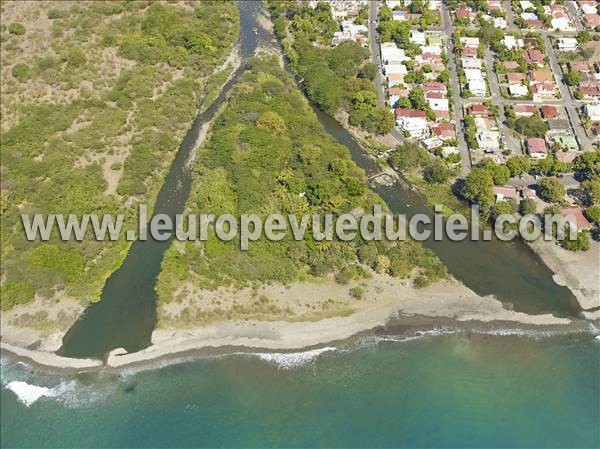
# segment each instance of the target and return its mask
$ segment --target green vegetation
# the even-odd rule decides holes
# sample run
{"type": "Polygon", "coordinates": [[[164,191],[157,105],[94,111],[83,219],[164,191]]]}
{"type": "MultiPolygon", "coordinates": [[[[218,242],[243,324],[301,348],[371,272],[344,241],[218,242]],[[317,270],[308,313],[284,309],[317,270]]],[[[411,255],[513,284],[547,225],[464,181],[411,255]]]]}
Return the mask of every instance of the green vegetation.
{"type": "Polygon", "coordinates": [[[508,126],[514,129],[521,134],[527,137],[536,137],[543,138],[549,129],[549,125],[536,114],[529,117],[520,117],[515,120],[508,119],[508,126]]]}
{"type": "MultiPolygon", "coordinates": [[[[215,119],[209,141],[199,150],[192,191],[187,206],[190,213],[210,212],[217,214],[229,213],[235,216],[254,213],[262,217],[276,213],[299,216],[306,213],[331,213],[335,214],[370,212],[374,204],[385,203],[367,188],[364,172],[354,164],[347,149],[333,141],[325,132],[305,99],[292,80],[279,66],[273,58],[262,57],[252,60],[248,70],[235,88],[224,111],[215,119]]],[[[446,269],[434,255],[415,242],[363,241],[315,240],[310,231],[302,241],[294,240],[289,228],[286,237],[278,242],[263,238],[251,243],[247,252],[239,249],[239,241],[222,242],[210,228],[207,242],[172,246],[165,255],[157,287],[160,301],[172,301],[186,284],[214,288],[225,286],[241,287],[269,282],[285,283],[333,274],[340,283],[362,276],[356,261],[377,271],[399,277],[407,277],[417,272],[422,284],[432,282],[446,275],[446,269]]]]}
{"type": "Polygon", "coordinates": [[[315,9],[289,1],[270,1],[269,5],[274,23],[275,32],[281,41],[292,69],[302,78],[308,97],[323,110],[334,117],[342,110],[348,114],[350,123],[372,133],[385,134],[393,128],[395,120],[389,109],[376,107],[376,92],[372,80],[377,69],[369,62],[369,50],[351,41],[344,42],[334,48],[330,48],[332,34],[339,29],[339,24],[333,19],[328,3],[319,3],[315,9]]]}
{"type": "Polygon", "coordinates": [[[542,199],[548,202],[554,202],[558,203],[563,201],[566,192],[565,188],[561,182],[557,178],[551,177],[546,177],[541,179],[538,183],[539,187],[539,194],[542,199]]]}
{"type": "Polygon", "coordinates": [[[24,35],[26,31],[25,26],[19,23],[11,23],[8,28],[9,33],[17,35],[24,35]]]}
{"type": "Polygon", "coordinates": [[[20,213],[63,214],[75,213],[124,214],[126,224],[134,226],[133,214],[140,202],[152,204],[181,139],[194,117],[206,79],[225,58],[237,36],[239,17],[234,2],[204,2],[192,8],[169,4],[125,1],[62,3],[60,10],[42,11],[43,4],[31,6],[51,19],[47,26],[21,36],[29,22],[2,31],[3,65],[10,69],[2,72],[2,129],[0,153],[2,161],[1,257],[2,263],[1,310],[29,301],[35,296],[51,297],[60,291],[75,299],[95,300],[109,275],[119,266],[130,245],[127,241],[97,242],[89,234],[83,242],[62,242],[54,233],[49,242],[26,241],[20,218],[20,213]],[[49,92],[42,98],[38,92],[49,92]]]}

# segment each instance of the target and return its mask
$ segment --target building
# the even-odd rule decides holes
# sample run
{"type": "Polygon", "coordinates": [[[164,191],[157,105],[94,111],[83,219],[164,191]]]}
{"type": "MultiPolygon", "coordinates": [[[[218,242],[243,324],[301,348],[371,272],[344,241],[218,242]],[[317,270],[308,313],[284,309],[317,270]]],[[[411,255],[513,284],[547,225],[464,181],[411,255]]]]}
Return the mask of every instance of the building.
{"type": "Polygon", "coordinates": [[[479,59],[471,57],[463,57],[461,60],[461,66],[465,69],[478,69],[480,70],[482,66],[482,61],[479,59]]]}
{"type": "Polygon", "coordinates": [[[510,50],[516,48],[517,48],[517,41],[515,37],[511,35],[506,35],[501,41],[501,42],[506,48],[510,50]]]}
{"type": "Polygon", "coordinates": [[[553,81],[554,79],[551,71],[547,69],[537,69],[539,70],[534,70],[530,71],[529,76],[532,83],[554,82],[553,81]]]}
{"type": "Polygon", "coordinates": [[[418,31],[414,31],[413,29],[410,34],[410,42],[411,42],[417,45],[424,46],[426,45],[426,36],[424,32],[418,31]]]}
{"type": "Polygon", "coordinates": [[[485,105],[481,104],[473,104],[468,106],[468,111],[470,115],[472,115],[480,117],[488,117],[491,115],[490,111],[485,105]]]}
{"type": "Polygon", "coordinates": [[[454,125],[449,123],[441,123],[432,127],[431,130],[432,134],[438,137],[444,141],[450,140],[455,138],[456,134],[454,125]]]}
{"type": "Polygon", "coordinates": [[[589,103],[584,106],[584,111],[587,117],[592,121],[600,121],[600,103],[589,103]]]}
{"type": "Polygon", "coordinates": [[[576,38],[559,38],[558,43],[558,49],[560,50],[564,50],[569,51],[576,50],[578,47],[578,43],[576,38]]]}
{"type": "Polygon", "coordinates": [[[515,187],[507,186],[493,186],[492,191],[494,195],[497,202],[509,200],[513,200],[518,202],[520,198],[519,193],[515,187]]]}
{"type": "Polygon", "coordinates": [[[503,66],[508,70],[513,70],[519,68],[519,64],[515,61],[505,61],[504,63],[503,61],[503,66]]]}
{"type": "Polygon", "coordinates": [[[478,128],[476,132],[476,140],[478,144],[479,149],[481,149],[485,152],[495,152],[499,151],[500,147],[499,138],[499,132],[483,128],[478,128]]]}
{"type": "Polygon", "coordinates": [[[407,132],[412,137],[421,137],[427,134],[428,126],[425,111],[415,110],[404,108],[399,108],[395,110],[396,122],[401,130],[407,132]]]}
{"type": "Polygon", "coordinates": [[[460,42],[463,46],[477,49],[479,46],[479,38],[475,37],[460,37],[460,42]]]}
{"type": "Polygon", "coordinates": [[[600,15],[596,13],[597,14],[585,14],[583,17],[583,24],[588,28],[594,29],[599,26],[600,26],[600,15]]]}
{"type": "Polygon", "coordinates": [[[525,51],[524,56],[525,60],[527,64],[534,64],[538,66],[539,67],[543,67],[545,63],[545,58],[543,54],[540,50],[536,49],[530,49],[525,51]]]}
{"type": "Polygon", "coordinates": [[[560,134],[556,134],[551,137],[552,142],[562,151],[578,151],[579,147],[575,138],[571,133],[562,133],[560,134]]]}
{"type": "Polygon", "coordinates": [[[578,206],[572,206],[565,208],[561,209],[561,214],[568,222],[576,224],[578,230],[584,230],[591,229],[592,225],[589,221],[584,215],[582,209],[578,206]]]}
{"type": "Polygon", "coordinates": [[[531,158],[536,159],[545,159],[547,156],[547,149],[545,141],[541,138],[529,138],[526,142],[527,149],[531,158]]]}
{"type": "Polygon", "coordinates": [[[541,114],[544,119],[555,119],[558,115],[558,110],[555,106],[547,105],[543,105],[540,109],[541,114]]]}
{"type": "Polygon", "coordinates": [[[461,52],[461,56],[464,58],[477,58],[478,52],[477,48],[469,47],[464,47],[461,52]]]}
{"type": "Polygon", "coordinates": [[[508,88],[510,96],[513,97],[526,97],[529,95],[529,91],[527,87],[521,84],[510,84],[508,88]]]}
{"type": "Polygon", "coordinates": [[[519,84],[523,82],[525,78],[526,75],[523,73],[517,72],[515,73],[509,73],[505,76],[507,76],[507,80],[509,84],[519,84]]]}
{"type": "Polygon", "coordinates": [[[468,89],[474,96],[479,97],[485,97],[487,94],[487,87],[485,81],[482,79],[475,79],[468,81],[468,89]]]}
{"type": "Polygon", "coordinates": [[[513,106],[513,110],[515,114],[515,116],[520,117],[528,117],[533,115],[536,111],[536,107],[532,105],[524,104],[516,104],[513,106]]]}

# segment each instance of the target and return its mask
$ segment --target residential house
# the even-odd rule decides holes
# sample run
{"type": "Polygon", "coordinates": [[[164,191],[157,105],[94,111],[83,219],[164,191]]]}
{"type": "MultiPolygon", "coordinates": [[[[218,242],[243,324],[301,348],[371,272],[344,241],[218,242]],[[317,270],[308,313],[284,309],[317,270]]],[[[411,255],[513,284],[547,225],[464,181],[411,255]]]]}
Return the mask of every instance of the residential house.
{"type": "Polygon", "coordinates": [[[578,43],[576,38],[559,38],[558,43],[558,49],[561,50],[572,51],[577,49],[578,47],[578,43]]]}
{"type": "Polygon", "coordinates": [[[541,114],[544,119],[555,119],[558,115],[558,110],[555,106],[547,105],[543,105],[540,109],[541,114]]]}
{"type": "Polygon", "coordinates": [[[408,15],[406,11],[402,10],[400,11],[392,11],[392,19],[396,21],[404,21],[408,20],[408,15]]]}
{"type": "Polygon", "coordinates": [[[511,84],[508,88],[509,93],[511,97],[526,97],[529,95],[529,91],[527,87],[527,86],[520,84],[511,84]]]}
{"type": "Polygon", "coordinates": [[[583,213],[581,207],[577,206],[572,206],[565,208],[561,209],[561,214],[565,219],[567,221],[576,225],[578,231],[583,230],[591,229],[592,225],[583,213]]]}
{"type": "Polygon", "coordinates": [[[441,139],[435,136],[433,137],[426,138],[422,140],[421,139],[421,143],[425,149],[431,152],[432,152],[442,147],[444,143],[441,139]]]}
{"type": "Polygon", "coordinates": [[[479,97],[485,97],[487,94],[487,87],[485,81],[482,79],[473,79],[468,81],[468,89],[474,96],[479,97]]]}
{"type": "Polygon", "coordinates": [[[537,70],[533,70],[529,72],[529,76],[532,83],[554,82],[553,75],[551,71],[547,69],[539,69],[537,70]]]}
{"type": "Polygon", "coordinates": [[[555,99],[555,95],[556,87],[553,82],[544,82],[540,83],[537,83],[531,86],[531,90],[533,95],[533,101],[538,102],[542,102],[545,100],[550,100],[555,99]]]}
{"type": "Polygon", "coordinates": [[[507,76],[507,80],[509,84],[519,84],[523,82],[526,76],[524,73],[516,72],[518,73],[509,73],[505,76],[507,76]]]}
{"type": "Polygon", "coordinates": [[[424,46],[426,45],[426,36],[424,32],[412,30],[410,34],[410,42],[411,42],[417,45],[424,46]]]}
{"type": "Polygon", "coordinates": [[[465,69],[481,69],[482,65],[482,61],[480,59],[468,57],[463,57],[461,60],[461,64],[464,70],[465,69]]]}
{"type": "Polygon", "coordinates": [[[508,70],[513,70],[519,68],[519,64],[515,61],[505,61],[502,63],[505,69],[506,68],[508,70]]]}
{"type": "Polygon", "coordinates": [[[493,131],[488,129],[482,128],[478,128],[475,135],[477,143],[479,148],[485,152],[495,152],[499,151],[500,147],[499,138],[500,136],[498,131],[493,131]]]}
{"type": "Polygon", "coordinates": [[[567,132],[565,133],[557,134],[552,136],[551,141],[562,151],[578,151],[579,147],[575,138],[571,132],[567,132]]]}
{"type": "Polygon", "coordinates": [[[391,74],[387,74],[388,87],[391,87],[396,86],[403,83],[404,78],[405,74],[401,73],[389,73],[391,74]]]}
{"type": "Polygon", "coordinates": [[[590,69],[588,65],[585,61],[579,60],[575,61],[571,61],[569,64],[570,68],[578,72],[583,73],[589,73],[590,69]]]}
{"type": "Polygon", "coordinates": [[[577,152],[568,152],[560,151],[556,153],[555,154],[555,158],[561,162],[566,163],[570,163],[574,161],[574,159],[580,154],[577,152]]]}
{"type": "Polygon", "coordinates": [[[456,133],[454,125],[449,123],[441,123],[432,127],[431,130],[432,134],[438,137],[444,141],[450,140],[456,138],[456,133]]]}
{"type": "Polygon", "coordinates": [[[421,137],[427,134],[428,126],[425,111],[415,110],[404,108],[399,108],[395,110],[396,121],[401,130],[408,132],[411,137],[421,137]]]}
{"type": "Polygon", "coordinates": [[[500,29],[506,29],[508,26],[507,20],[502,17],[494,17],[493,19],[494,27],[500,29]]]}
{"type": "Polygon", "coordinates": [[[437,92],[430,92],[425,94],[425,97],[429,104],[431,109],[435,111],[449,111],[449,104],[448,99],[444,98],[442,94],[437,92]]]}
{"type": "Polygon", "coordinates": [[[585,14],[583,17],[583,23],[587,28],[594,29],[599,26],[600,26],[600,15],[596,13],[597,14],[585,14]]]}
{"type": "Polygon", "coordinates": [[[600,103],[588,103],[584,105],[584,111],[587,117],[593,122],[600,121],[600,103]]]}
{"type": "Polygon", "coordinates": [[[511,186],[493,186],[492,189],[493,195],[495,196],[496,202],[511,200],[518,202],[520,199],[520,195],[516,188],[511,186]]]}
{"type": "Polygon", "coordinates": [[[475,37],[460,37],[460,42],[463,46],[477,49],[479,46],[479,38],[475,37]]]}
{"type": "Polygon", "coordinates": [[[517,117],[528,117],[533,115],[536,111],[536,107],[532,105],[526,104],[516,104],[512,107],[514,112],[517,117]]]}
{"type": "Polygon", "coordinates": [[[438,92],[442,92],[445,96],[447,93],[447,88],[446,84],[439,82],[426,82],[422,85],[424,92],[432,92],[430,91],[438,92]]]}
{"type": "Polygon", "coordinates": [[[525,60],[527,64],[534,64],[538,66],[539,67],[543,67],[545,63],[545,58],[543,54],[540,50],[536,49],[530,49],[525,51],[524,56],[525,60]]]}
{"type": "Polygon", "coordinates": [[[481,104],[472,104],[467,107],[467,109],[469,114],[472,115],[480,117],[488,117],[491,115],[490,111],[485,105],[481,104]]]}
{"type": "Polygon", "coordinates": [[[501,42],[506,48],[510,50],[512,49],[517,48],[517,41],[515,37],[511,35],[506,35],[501,41],[501,42]]]}
{"type": "Polygon", "coordinates": [[[529,138],[526,142],[527,149],[531,158],[536,159],[545,159],[547,156],[547,148],[544,139],[540,138],[529,138]]]}
{"type": "Polygon", "coordinates": [[[459,6],[456,11],[456,14],[457,18],[462,19],[470,19],[471,9],[464,6],[459,6]]]}
{"type": "Polygon", "coordinates": [[[477,48],[469,47],[464,47],[461,52],[462,59],[467,58],[477,58],[478,52],[477,48]]]}

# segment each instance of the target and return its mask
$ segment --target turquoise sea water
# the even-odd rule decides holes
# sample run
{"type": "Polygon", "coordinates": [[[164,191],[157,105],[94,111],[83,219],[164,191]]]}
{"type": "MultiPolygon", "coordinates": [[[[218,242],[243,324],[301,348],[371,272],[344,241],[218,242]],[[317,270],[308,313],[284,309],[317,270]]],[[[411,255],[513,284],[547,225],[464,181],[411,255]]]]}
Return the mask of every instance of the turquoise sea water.
{"type": "Polygon", "coordinates": [[[342,348],[283,355],[279,354],[229,355],[170,365],[144,371],[74,377],[44,375],[5,360],[2,367],[1,443],[3,447],[527,447],[595,448],[600,446],[600,343],[590,335],[552,337],[498,336],[462,333],[400,341],[369,337],[342,348]],[[16,379],[35,385],[51,387],[51,397],[43,397],[27,407],[5,385],[16,379]]]}

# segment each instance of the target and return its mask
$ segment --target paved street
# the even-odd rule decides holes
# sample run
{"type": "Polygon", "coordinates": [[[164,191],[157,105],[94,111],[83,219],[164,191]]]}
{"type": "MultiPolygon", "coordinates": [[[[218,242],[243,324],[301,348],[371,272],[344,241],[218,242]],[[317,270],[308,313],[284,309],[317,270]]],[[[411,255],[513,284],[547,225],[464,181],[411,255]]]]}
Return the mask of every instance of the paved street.
{"type": "MultiPolygon", "coordinates": [[[[377,41],[377,33],[376,26],[377,28],[378,5],[378,1],[371,1],[369,4],[369,22],[368,26],[369,30],[369,39],[371,55],[371,61],[375,66],[379,67],[381,64],[379,48],[379,45],[377,41]]],[[[385,94],[384,89],[383,76],[380,70],[377,70],[377,74],[374,81],[375,83],[377,94],[377,106],[382,108],[385,104],[385,94]]]]}
{"type": "Polygon", "coordinates": [[[464,100],[460,95],[460,87],[458,79],[454,54],[454,46],[451,39],[453,29],[449,9],[445,3],[442,7],[442,19],[448,57],[448,69],[450,72],[450,81],[454,103],[454,108],[453,112],[457,138],[457,147],[461,155],[461,176],[465,176],[470,172],[472,164],[471,161],[471,155],[465,139],[463,125],[463,112],[464,100]]]}

